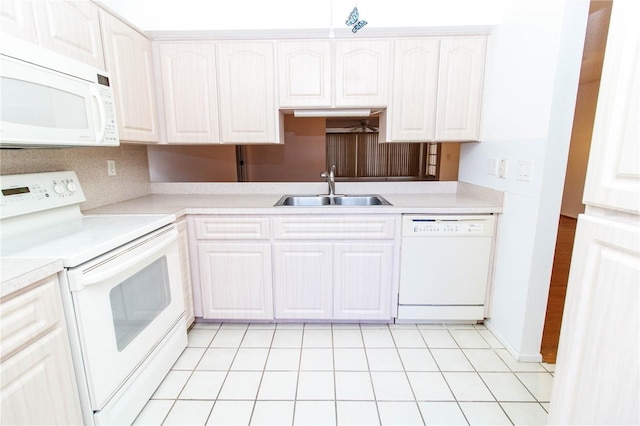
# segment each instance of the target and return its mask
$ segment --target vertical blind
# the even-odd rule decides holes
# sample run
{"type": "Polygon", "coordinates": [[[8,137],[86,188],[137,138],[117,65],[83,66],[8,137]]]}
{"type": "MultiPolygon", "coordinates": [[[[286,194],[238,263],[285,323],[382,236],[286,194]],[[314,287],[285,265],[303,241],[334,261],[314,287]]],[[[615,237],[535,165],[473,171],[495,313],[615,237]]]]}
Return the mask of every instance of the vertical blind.
{"type": "Polygon", "coordinates": [[[378,133],[327,133],[326,138],[326,151],[328,167],[335,164],[337,177],[366,178],[378,178],[433,179],[437,179],[437,144],[407,143],[378,143],[378,133]],[[432,152],[436,157],[431,157],[432,152]]]}

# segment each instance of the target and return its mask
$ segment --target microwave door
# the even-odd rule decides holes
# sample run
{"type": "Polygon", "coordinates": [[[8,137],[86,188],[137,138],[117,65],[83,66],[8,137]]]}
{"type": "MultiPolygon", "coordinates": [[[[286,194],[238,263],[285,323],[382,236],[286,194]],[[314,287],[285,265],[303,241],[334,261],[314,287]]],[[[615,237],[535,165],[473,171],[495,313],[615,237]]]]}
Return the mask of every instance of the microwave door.
{"type": "Polygon", "coordinates": [[[3,145],[14,143],[24,145],[80,145],[83,141],[95,142],[100,130],[96,130],[94,114],[94,97],[90,92],[91,83],[24,62],[16,61],[10,58],[2,57],[2,74],[0,84],[0,115],[2,122],[0,140],[3,145]]]}

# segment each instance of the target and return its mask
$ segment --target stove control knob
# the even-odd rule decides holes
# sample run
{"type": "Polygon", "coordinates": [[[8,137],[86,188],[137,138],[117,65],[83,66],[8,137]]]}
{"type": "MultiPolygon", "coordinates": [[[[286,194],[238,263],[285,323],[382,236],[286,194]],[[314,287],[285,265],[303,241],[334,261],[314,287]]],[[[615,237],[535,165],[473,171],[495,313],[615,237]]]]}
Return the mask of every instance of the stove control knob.
{"type": "Polygon", "coordinates": [[[53,189],[55,193],[60,194],[61,194],[64,192],[64,188],[61,184],[55,183],[54,184],[53,189]]]}
{"type": "Polygon", "coordinates": [[[67,190],[71,193],[73,193],[78,189],[73,181],[69,181],[66,186],[67,190]]]}

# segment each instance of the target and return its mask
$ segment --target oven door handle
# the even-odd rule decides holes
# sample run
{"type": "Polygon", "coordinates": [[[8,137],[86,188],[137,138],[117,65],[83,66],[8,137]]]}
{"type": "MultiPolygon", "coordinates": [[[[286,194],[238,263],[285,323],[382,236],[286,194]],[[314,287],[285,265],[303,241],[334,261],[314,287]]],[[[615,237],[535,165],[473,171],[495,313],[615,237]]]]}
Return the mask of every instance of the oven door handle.
{"type": "Polygon", "coordinates": [[[98,284],[114,278],[120,275],[128,275],[131,268],[137,266],[146,259],[150,259],[154,260],[158,258],[160,253],[167,251],[167,248],[176,243],[177,239],[177,232],[175,229],[161,235],[163,239],[162,241],[154,241],[151,248],[143,250],[140,254],[136,253],[141,246],[150,245],[149,240],[141,243],[115,256],[117,257],[125,256],[128,254],[135,254],[133,257],[126,260],[121,260],[112,266],[105,268],[106,264],[111,262],[113,257],[103,263],[99,264],[95,269],[105,269],[100,271],[94,271],[92,267],[82,272],[82,287],[98,284]]]}

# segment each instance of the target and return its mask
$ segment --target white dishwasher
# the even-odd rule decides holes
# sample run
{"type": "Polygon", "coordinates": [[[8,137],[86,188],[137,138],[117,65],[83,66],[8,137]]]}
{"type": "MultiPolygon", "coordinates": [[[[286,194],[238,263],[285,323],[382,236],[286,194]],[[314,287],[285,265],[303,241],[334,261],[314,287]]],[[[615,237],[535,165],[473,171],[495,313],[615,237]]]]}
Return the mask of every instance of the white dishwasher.
{"type": "Polygon", "coordinates": [[[488,215],[451,216],[447,215],[429,216],[403,215],[399,295],[398,322],[475,321],[483,320],[487,285],[489,278],[491,255],[495,224],[495,216],[488,215]]]}

